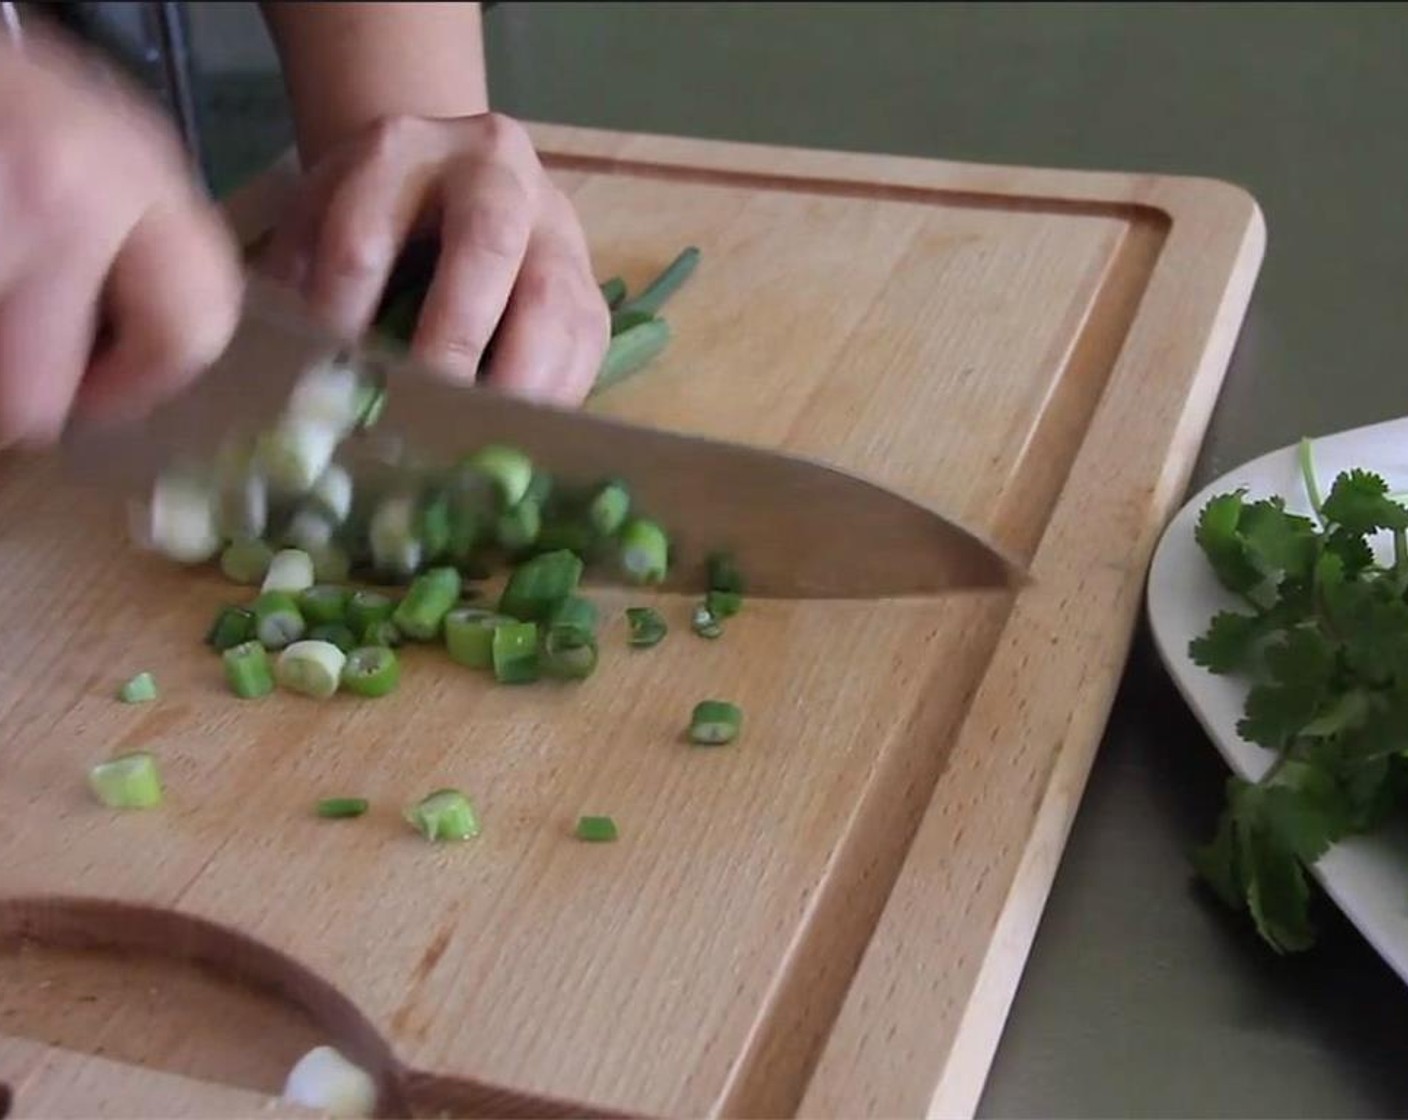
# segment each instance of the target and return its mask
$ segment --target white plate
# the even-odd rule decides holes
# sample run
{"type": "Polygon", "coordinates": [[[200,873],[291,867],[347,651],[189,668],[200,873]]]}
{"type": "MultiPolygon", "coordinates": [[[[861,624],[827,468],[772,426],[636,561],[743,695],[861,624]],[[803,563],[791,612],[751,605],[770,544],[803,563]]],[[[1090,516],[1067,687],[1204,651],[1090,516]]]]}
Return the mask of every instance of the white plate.
{"type": "MultiPolygon", "coordinates": [[[[1252,781],[1260,778],[1274,757],[1273,753],[1241,739],[1236,732],[1248,686],[1236,678],[1212,675],[1188,658],[1188,642],[1203,632],[1216,611],[1245,606],[1218,584],[1193,536],[1200,508],[1215,494],[1246,488],[1248,501],[1280,495],[1289,511],[1309,516],[1312,510],[1304,492],[1296,446],[1275,451],[1224,475],[1193,497],[1168,525],[1152,560],[1147,595],[1151,628],[1156,647],[1180,691],[1213,742],[1236,773],[1252,781]]],[[[1313,870],[1324,891],[1403,980],[1408,980],[1408,827],[1345,840],[1328,851],[1313,870]]],[[[1408,490],[1408,417],[1314,439],[1315,472],[1322,496],[1340,471],[1359,467],[1382,475],[1393,492],[1408,490]]],[[[1382,540],[1375,542],[1382,556],[1390,546],[1382,540]]]]}

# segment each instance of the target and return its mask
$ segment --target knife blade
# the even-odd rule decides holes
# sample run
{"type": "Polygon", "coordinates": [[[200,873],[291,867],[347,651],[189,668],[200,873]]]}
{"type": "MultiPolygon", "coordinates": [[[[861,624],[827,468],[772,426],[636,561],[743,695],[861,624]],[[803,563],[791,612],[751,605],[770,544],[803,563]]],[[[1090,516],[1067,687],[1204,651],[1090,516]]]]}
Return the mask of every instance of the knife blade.
{"type": "Polygon", "coordinates": [[[134,424],[113,427],[76,422],[61,437],[60,454],[75,479],[132,495],[145,494],[163,468],[184,461],[211,458],[231,431],[255,432],[274,423],[301,372],[339,352],[382,372],[387,386],[386,404],[376,427],[356,439],[401,440],[419,455],[451,462],[485,443],[516,445],[556,477],[583,480],[619,477],[631,488],[633,507],[660,521],[671,535],[671,571],[663,590],[699,589],[708,553],[728,551],[746,575],[750,595],[780,598],[861,599],[921,596],[961,591],[1015,589],[1028,579],[1022,566],[982,536],[915,501],[833,466],[781,452],[646,427],[586,411],[530,403],[488,387],[452,385],[420,363],[371,343],[351,344],[319,328],[291,294],[251,279],[239,327],[223,355],[189,388],[134,424]]]}

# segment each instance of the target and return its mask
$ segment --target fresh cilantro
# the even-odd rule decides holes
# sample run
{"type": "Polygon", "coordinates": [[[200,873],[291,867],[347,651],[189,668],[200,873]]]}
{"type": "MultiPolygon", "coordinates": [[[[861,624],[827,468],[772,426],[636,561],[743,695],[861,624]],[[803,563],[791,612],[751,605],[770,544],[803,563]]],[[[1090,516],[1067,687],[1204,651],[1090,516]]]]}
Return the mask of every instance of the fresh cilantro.
{"type": "Polygon", "coordinates": [[[1231,779],[1214,837],[1191,856],[1198,874],[1229,907],[1247,914],[1261,937],[1278,952],[1298,952],[1315,944],[1308,870],[1343,837],[1371,832],[1408,808],[1408,508],[1391,498],[1384,478],[1363,469],[1342,472],[1321,501],[1307,440],[1299,449],[1302,472],[1314,519],[1291,514],[1280,496],[1249,501],[1245,490],[1214,496],[1201,511],[1194,537],[1220,583],[1243,600],[1249,611],[1219,611],[1188,647],[1189,658],[1211,673],[1240,675],[1248,684],[1238,735],[1276,754],[1260,782],[1231,779]],[[1384,531],[1392,534],[1395,560],[1387,567],[1376,563],[1371,538],[1384,531]]]}

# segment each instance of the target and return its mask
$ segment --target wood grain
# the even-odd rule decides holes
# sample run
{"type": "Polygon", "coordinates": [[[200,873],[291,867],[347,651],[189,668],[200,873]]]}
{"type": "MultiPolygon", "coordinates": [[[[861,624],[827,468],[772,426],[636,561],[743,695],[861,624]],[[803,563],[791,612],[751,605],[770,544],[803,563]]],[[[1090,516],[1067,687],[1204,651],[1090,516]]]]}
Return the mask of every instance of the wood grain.
{"type": "MultiPolygon", "coordinates": [[[[959,514],[1030,562],[1039,581],[1016,598],[960,597],[916,605],[753,602],[715,644],[688,635],[686,601],[665,602],[676,633],[648,655],[624,649],[621,593],[605,594],[602,669],[580,686],[503,689],[414,649],[399,693],[378,703],[232,700],[198,642],[210,612],[231,593],[213,576],[170,569],[124,551],[111,499],[74,490],[47,464],[9,464],[0,479],[0,610],[15,632],[0,651],[1,889],[17,914],[44,897],[95,939],[139,937],[152,923],[117,920],[87,902],[113,900],[203,923],[184,946],[210,964],[241,957],[215,930],[272,951],[251,971],[330,1036],[360,1045],[414,1112],[803,1115],[964,1115],[976,1099],[1121,672],[1151,545],[1186,481],[1260,262],[1264,233],[1255,203],[1232,187],[1195,180],[998,168],[537,127],[538,146],[583,215],[598,272],[639,284],[689,242],[702,248],[703,264],[668,310],[676,341],[654,368],[591,405],[623,418],[817,456],[959,514]],[[82,770],[116,745],[157,749],[173,791],[164,811],[115,819],[86,802],[82,770]],[[459,849],[428,849],[396,817],[402,802],[445,783],[467,788],[483,807],[485,834],[459,849]],[[722,752],[692,752],[679,741],[691,705],[709,695],[735,699],[747,712],[741,741],[722,752]],[[313,820],[311,802],[337,792],[371,797],[373,814],[353,824],[313,820]],[[163,701],[133,710],[111,702],[115,683],[140,667],[158,675],[163,701]],[[612,812],[623,840],[605,848],[573,843],[570,826],[581,812],[612,812]]],[[[258,237],[280,192],[272,179],[231,204],[247,240],[258,237]]],[[[0,961],[0,1009],[16,998],[0,961]]]]}

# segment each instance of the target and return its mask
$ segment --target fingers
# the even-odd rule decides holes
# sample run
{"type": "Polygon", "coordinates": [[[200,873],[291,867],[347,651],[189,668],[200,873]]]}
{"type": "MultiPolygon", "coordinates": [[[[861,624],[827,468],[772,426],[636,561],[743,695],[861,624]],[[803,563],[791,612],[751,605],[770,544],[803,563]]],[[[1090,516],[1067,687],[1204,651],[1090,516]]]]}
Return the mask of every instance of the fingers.
{"type": "Polygon", "coordinates": [[[86,415],[118,422],[138,417],[190,382],[223,352],[235,330],[240,309],[242,277],[235,245],[211,211],[201,207],[180,205],[153,210],[143,217],[121,248],[109,274],[105,305],[112,333],[112,344],[95,359],[78,395],[77,407],[86,415]]]}
{"type": "Polygon", "coordinates": [[[38,273],[6,291],[0,299],[0,448],[43,445],[57,440],[86,367],[96,328],[97,299],[103,279],[101,265],[79,261],[38,273]]]}
{"type": "Polygon", "coordinates": [[[351,336],[361,333],[371,321],[399,252],[432,190],[444,149],[444,137],[432,122],[395,121],[386,123],[367,140],[363,157],[343,178],[329,200],[321,220],[307,293],[311,308],[334,330],[351,336]]]}
{"type": "Polygon", "coordinates": [[[556,197],[545,210],[543,219],[532,235],[496,343],[487,375],[497,387],[529,398],[567,406],[580,404],[591,389],[609,340],[610,316],[592,273],[586,247],[566,198],[555,192],[556,197]]]}
{"type": "Polygon", "coordinates": [[[439,260],[424,302],[412,346],[414,353],[458,381],[473,381],[485,349],[507,307],[531,240],[536,202],[527,178],[513,167],[474,158],[446,178],[439,260]]]}

